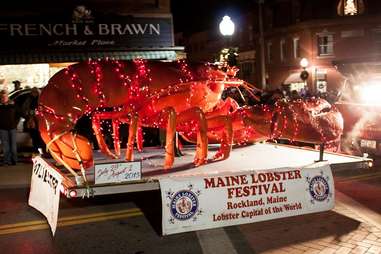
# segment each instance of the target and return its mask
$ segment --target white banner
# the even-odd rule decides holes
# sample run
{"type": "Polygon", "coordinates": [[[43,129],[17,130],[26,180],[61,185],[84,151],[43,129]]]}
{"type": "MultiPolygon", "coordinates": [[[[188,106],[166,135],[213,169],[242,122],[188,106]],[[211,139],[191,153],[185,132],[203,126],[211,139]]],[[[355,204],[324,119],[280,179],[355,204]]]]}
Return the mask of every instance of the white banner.
{"type": "Polygon", "coordinates": [[[215,175],[204,177],[172,178],[160,179],[160,183],[163,206],[163,235],[248,223],[329,210],[334,207],[334,184],[331,170],[328,164],[320,167],[298,168],[285,168],[273,170],[249,171],[231,174],[215,175]]]}
{"type": "Polygon", "coordinates": [[[62,176],[58,173],[47,163],[39,157],[35,157],[33,160],[33,170],[32,174],[30,191],[28,204],[36,209],[42,213],[46,217],[51,229],[53,236],[56,230],[57,225],[59,204],[60,196],[60,188],[62,181],[62,176]]]}
{"type": "Polygon", "coordinates": [[[117,183],[131,181],[141,180],[141,161],[135,161],[130,162],[107,163],[99,164],[95,164],[95,184],[113,183],[117,183]]]}

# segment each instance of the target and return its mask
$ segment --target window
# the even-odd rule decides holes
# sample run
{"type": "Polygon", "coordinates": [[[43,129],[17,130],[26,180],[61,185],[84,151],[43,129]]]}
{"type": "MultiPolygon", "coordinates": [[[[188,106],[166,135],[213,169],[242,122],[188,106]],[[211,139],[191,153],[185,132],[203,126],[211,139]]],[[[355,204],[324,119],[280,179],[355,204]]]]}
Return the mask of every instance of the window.
{"type": "Polygon", "coordinates": [[[273,55],[272,48],[272,44],[270,41],[267,45],[267,57],[268,63],[272,63],[273,59],[272,53],[273,55]]]}
{"type": "Polygon", "coordinates": [[[241,79],[251,82],[255,81],[254,80],[253,73],[254,67],[254,63],[252,62],[243,62],[245,63],[241,63],[239,75],[241,79]]]}
{"type": "Polygon", "coordinates": [[[318,48],[318,56],[329,56],[333,55],[333,35],[318,35],[318,42],[317,40],[318,48]]]}
{"type": "Polygon", "coordinates": [[[283,38],[280,42],[280,60],[283,62],[285,59],[285,50],[286,50],[285,48],[286,44],[284,39],[283,38]]]}
{"type": "Polygon", "coordinates": [[[337,7],[338,15],[343,16],[352,16],[356,15],[361,14],[364,12],[365,8],[364,1],[362,0],[340,0],[337,7]]]}
{"type": "Polygon", "coordinates": [[[300,57],[300,39],[298,38],[294,38],[293,41],[293,55],[295,59],[301,58],[300,57]]]}
{"type": "Polygon", "coordinates": [[[316,83],[316,90],[321,93],[326,93],[327,91],[327,70],[323,69],[316,69],[315,75],[316,83]]]}

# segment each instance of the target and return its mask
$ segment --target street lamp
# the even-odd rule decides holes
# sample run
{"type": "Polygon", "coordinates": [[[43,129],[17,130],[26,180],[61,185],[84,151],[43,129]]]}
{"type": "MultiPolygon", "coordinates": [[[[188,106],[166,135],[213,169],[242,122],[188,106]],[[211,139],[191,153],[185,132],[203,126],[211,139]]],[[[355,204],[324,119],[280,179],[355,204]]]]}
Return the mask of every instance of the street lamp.
{"type": "Polygon", "coordinates": [[[307,59],[306,58],[302,58],[300,62],[300,66],[304,69],[303,70],[300,75],[300,78],[303,80],[305,88],[306,88],[307,84],[307,82],[306,82],[309,76],[309,74],[307,70],[305,69],[308,67],[309,63],[307,59]]]}
{"type": "Polygon", "coordinates": [[[219,25],[219,29],[221,34],[226,38],[225,47],[227,48],[223,48],[220,53],[220,63],[221,63],[223,67],[221,68],[225,68],[228,66],[234,66],[238,63],[236,63],[236,58],[237,54],[235,49],[231,47],[230,42],[231,38],[234,33],[235,29],[235,25],[234,23],[229,16],[225,15],[219,25]]]}
{"type": "Polygon", "coordinates": [[[235,30],[235,25],[229,16],[225,15],[219,25],[219,29],[221,34],[224,36],[232,36],[235,30]]]}
{"type": "Polygon", "coordinates": [[[304,58],[302,58],[300,62],[300,66],[305,70],[308,66],[309,64],[308,59],[304,58]]]}

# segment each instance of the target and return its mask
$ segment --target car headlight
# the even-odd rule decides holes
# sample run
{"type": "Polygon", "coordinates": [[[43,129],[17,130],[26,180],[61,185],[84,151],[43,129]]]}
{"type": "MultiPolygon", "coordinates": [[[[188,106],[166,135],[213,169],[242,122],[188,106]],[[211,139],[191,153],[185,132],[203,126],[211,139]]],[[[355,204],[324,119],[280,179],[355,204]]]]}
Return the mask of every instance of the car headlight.
{"type": "Polygon", "coordinates": [[[381,84],[377,84],[371,83],[367,85],[361,87],[360,92],[362,102],[367,104],[376,105],[381,105],[381,99],[380,101],[381,95],[381,84]]]}

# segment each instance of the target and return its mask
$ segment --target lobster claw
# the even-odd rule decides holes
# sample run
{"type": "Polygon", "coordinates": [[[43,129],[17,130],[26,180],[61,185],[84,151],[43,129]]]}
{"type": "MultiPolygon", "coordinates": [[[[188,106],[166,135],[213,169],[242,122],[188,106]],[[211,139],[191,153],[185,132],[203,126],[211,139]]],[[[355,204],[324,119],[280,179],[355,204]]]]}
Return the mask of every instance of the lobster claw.
{"type": "Polygon", "coordinates": [[[275,106],[261,106],[243,107],[236,111],[233,115],[234,142],[236,143],[243,140],[252,142],[269,139],[287,139],[291,141],[298,141],[315,144],[328,143],[337,141],[340,137],[343,131],[343,119],[339,111],[324,100],[320,99],[312,99],[305,101],[294,101],[288,102],[278,101],[275,106]]]}
{"type": "Polygon", "coordinates": [[[65,167],[68,166],[73,169],[79,170],[83,168],[90,168],[93,164],[92,149],[91,145],[87,139],[81,135],[77,135],[69,131],[64,132],[60,133],[49,133],[46,131],[40,129],[42,138],[47,145],[47,149],[55,159],[62,163],[65,167]]]}

